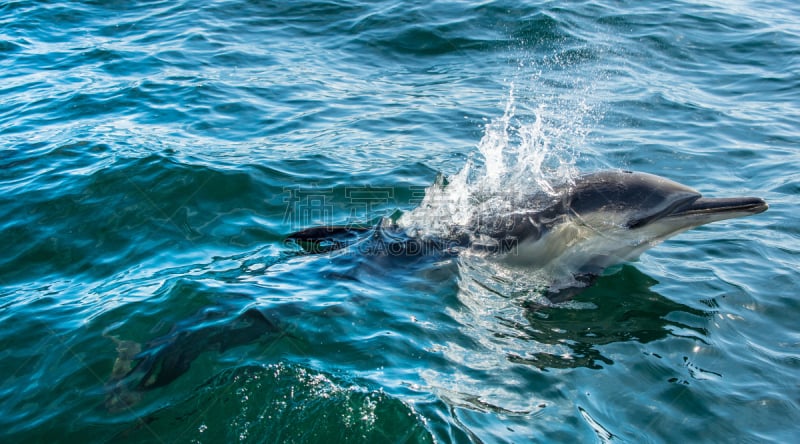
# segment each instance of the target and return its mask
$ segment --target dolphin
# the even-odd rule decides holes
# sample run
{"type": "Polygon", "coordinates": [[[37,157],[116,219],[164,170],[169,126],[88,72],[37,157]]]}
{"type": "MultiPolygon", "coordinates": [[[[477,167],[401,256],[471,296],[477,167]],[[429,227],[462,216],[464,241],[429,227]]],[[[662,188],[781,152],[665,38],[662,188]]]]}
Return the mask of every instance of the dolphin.
{"type": "MultiPolygon", "coordinates": [[[[609,266],[636,259],[641,253],[668,238],[691,228],[717,221],[760,213],[768,209],[767,202],[757,197],[707,198],[692,188],[652,174],[626,171],[601,171],[580,176],[570,183],[557,187],[551,192],[535,192],[513,201],[515,205],[511,211],[478,210],[467,224],[450,227],[449,232],[435,236],[426,234],[420,227],[404,227],[385,217],[374,225],[357,225],[312,227],[289,235],[287,240],[298,245],[307,253],[328,253],[342,250],[388,258],[387,266],[399,265],[398,259],[409,259],[453,257],[463,253],[484,254],[512,267],[544,270],[547,275],[571,274],[575,285],[548,291],[546,295],[553,303],[566,301],[609,266]]],[[[167,385],[188,371],[191,364],[200,354],[210,350],[223,351],[258,340],[271,341],[288,334],[283,328],[282,318],[302,312],[302,308],[287,304],[281,308],[266,311],[250,308],[236,315],[217,309],[203,310],[200,315],[180,322],[167,334],[144,345],[110,336],[117,345],[118,356],[107,389],[106,405],[112,412],[126,409],[140,400],[143,392],[167,385]]],[[[534,310],[536,305],[525,305],[534,310]]]]}
{"type": "Polygon", "coordinates": [[[319,253],[346,248],[358,248],[361,252],[403,256],[431,254],[453,255],[464,251],[485,252],[508,266],[541,269],[553,275],[572,274],[585,284],[611,265],[635,260],[646,250],[675,235],[692,228],[717,221],[761,213],[769,208],[763,199],[755,197],[710,198],[687,186],[656,175],[639,172],[610,170],[585,174],[549,193],[537,192],[516,201],[514,210],[501,212],[490,210],[475,213],[467,225],[451,227],[450,233],[440,236],[423,235],[418,228],[401,227],[386,219],[373,226],[349,226],[315,227],[291,234],[288,238],[310,252],[319,253]]]}

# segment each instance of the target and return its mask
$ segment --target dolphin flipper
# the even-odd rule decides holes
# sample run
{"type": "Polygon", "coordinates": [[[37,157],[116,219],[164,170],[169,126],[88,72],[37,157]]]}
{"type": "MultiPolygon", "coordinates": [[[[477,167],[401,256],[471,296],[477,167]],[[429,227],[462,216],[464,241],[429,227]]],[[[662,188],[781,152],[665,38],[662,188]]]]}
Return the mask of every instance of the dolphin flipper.
{"type": "Polygon", "coordinates": [[[570,301],[595,283],[599,277],[599,274],[591,273],[581,273],[572,276],[576,280],[575,284],[567,287],[554,290],[548,290],[545,295],[550,302],[554,304],[558,304],[570,301]]]}

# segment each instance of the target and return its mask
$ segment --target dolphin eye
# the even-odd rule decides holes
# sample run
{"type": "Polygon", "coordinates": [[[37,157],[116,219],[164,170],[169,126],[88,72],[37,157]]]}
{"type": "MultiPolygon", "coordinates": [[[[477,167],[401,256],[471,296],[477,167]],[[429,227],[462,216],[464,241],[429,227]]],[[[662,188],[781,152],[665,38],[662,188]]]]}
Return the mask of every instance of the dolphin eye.
{"type": "Polygon", "coordinates": [[[653,219],[655,217],[648,217],[646,218],[632,219],[626,224],[626,228],[631,229],[637,229],[645,225],[653,219]]]}

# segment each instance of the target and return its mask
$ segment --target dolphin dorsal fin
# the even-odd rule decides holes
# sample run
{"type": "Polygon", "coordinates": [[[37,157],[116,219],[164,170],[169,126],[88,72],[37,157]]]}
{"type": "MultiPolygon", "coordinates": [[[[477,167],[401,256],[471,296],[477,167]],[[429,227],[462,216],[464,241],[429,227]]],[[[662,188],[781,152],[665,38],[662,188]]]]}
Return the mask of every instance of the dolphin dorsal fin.
{"type": "Polygon", "coordinates": [[[307,252],[312,253],[323,253],[344,248],[360,240],[363,236],[376,228],[375,226],[352,225],[340,225],[338,226],[323,226],[308,228],[291,234],[286,238],[293,241],[307,252]]]}

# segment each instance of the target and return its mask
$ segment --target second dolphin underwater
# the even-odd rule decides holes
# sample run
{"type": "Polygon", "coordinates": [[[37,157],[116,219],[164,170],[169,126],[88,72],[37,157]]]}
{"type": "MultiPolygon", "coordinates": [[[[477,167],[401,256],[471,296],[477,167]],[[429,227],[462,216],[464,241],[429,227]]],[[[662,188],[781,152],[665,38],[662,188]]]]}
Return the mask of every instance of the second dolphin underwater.
{"type": "MultiPolygon", "coordinates": [[[[400,226],[385,219],[374,226],[326,226],[309,228],[289,235],[288,240],[301,246],[306,253],[350,252],[364,256],[373,255],[376,261],[387,259],[386,266],[399,265],[398,261],[453,256],[467,252],[483,254],[510,267],[572,274],[576,285],[548,293],[547,297],[554,303],[565,301],[588,284],[608,266],[636,259],[642,252],[683,231],[712,222],[760,213],[768,209],[767,202],[757,197],[708,198],[691,188],[662,177],[644,173],[621,171],[601,171],[580,176],[572,183],[555,189],[553,193],[538,192],[524,198],[513,211],[477,213],[466,225],[450,227],[449,233],[437,236],[422,234],[419,228],[400,226]]],[[[144,345],[144,351],[139,344],[115,339],[120,353],[109,386],[107,405],[111,411],[124,408],[136,402],[140,392],[166,385],[188,371],[192,361],[204,351],[227,349],[284,334],[281,319],[303,309],[295,304],[288,304],[282,312],[252,307],[241,313],[222,316],[231,319],[230,323],[214,323],[202,328],[176,326],[175,330],[144,345]]]]}
{"type": "MultiPolygon", "coordinates": [[[[673,236],[689,229],[717,221],[760,213],[768,209],[768,205],[763,199],[755,197],[710,198],[689,187],[659,176],[638,172],[610,170],[581,175],[572,183],[556,189],[554,193],[537,192],[522,200],[522,205],[511,211],[478,213],[465,225],[450,227],[450,232],[443,236],[419,235],[415,229],[401,227],[386,220],[373,227],[313,227],[288,236],[307,251],[319,253],[346,248],[358,248],[361,253],[400,256],[434,254],[456,254],[464,250],[485,252],[494,259],[510,266],[540,269],[553,274],[571,274],[584,284],[610,266],[637,259],[644,251],[673,236]]],[[[552,295],[555,303],[564,297],[552,295]]]]}

